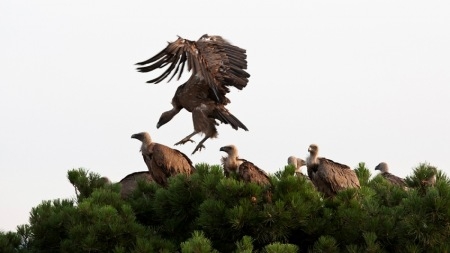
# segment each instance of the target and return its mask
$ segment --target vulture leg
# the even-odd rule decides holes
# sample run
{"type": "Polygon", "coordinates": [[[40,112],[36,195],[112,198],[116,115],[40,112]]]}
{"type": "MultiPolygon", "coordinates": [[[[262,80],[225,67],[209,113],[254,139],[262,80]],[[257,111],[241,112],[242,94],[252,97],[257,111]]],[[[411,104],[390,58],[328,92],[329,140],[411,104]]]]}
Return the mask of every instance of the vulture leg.
{"type": "Polygon", "coordinates": [[[192,154],[193,154],[197,151],[201,151],[201,150],[206,147],[202,144],[208,139],[209,139],[209,136],[207,136],[203,138],[198,144],[194,150],[192,154]]]}
{"type": "Polygon", "coordinates": [[[199,132],[195,131],[194,132],[190,134],[178,142],[173,145],[177,145],[184,144],[189,141],[193,143],[195,143],[195,141],[194,141],[190,138],[198,133],[199,132]]]}

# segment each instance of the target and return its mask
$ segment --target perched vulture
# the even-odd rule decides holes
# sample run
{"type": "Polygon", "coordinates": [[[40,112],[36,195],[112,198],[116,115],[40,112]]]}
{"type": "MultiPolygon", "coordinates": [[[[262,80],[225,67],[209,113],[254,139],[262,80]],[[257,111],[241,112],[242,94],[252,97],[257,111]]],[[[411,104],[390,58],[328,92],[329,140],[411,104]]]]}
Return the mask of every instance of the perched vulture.
{"type": "Polygon", "coordinates": [[[296,156],[289,156],[288,159],[288,165],[291,165],[295,167],[295,175],[298,176],[302,176],[301,169],[302,166],[306,165],[306,163],[303,159],[295,157],[296,156]]]}
{"type": "Polygon", "coordinates": [[[335,196],[338,192],[347,188],[360,188],[359,180],[354,170],[352,170],[349,166],[335,162],[329,159],[321,157],[318,157],[318,146],[315,144],[311,144],[308,149],[308,151],[310,154],[307,158],[306,162],[307,170],[308,175],[313,183],[316,187],[318,191],[322,192],[326,197],[331,197],[335,196]]]}
{"type": "Polygon", "coordinates": [[[157,129],[168,122],[184,108],[191,113],[195,131],[179,141],[175,145],[183,144],[189,141],[195,142],[190,138],[199,133],[203,133],[204,137],[198,144],[192,154],[204,147],[203,143],[210,138],[216,138],[218,134],[216,127],[218,124],[216,120],[229,125],[236,130],[240,128],[248,131],[247,127],[238,119],[228,111],[225,106],[231,101],[225,96],[230,91],[229,87],[232,86],[240,90],[247,86],[249,75],[245,70],[247,67],[246,50],[233,45],[219,36],[210,36],[206,34],[196,41],[192,41],[179,37],[176,41],[169,43],[167,47],[151,58],[145,61],[137,63],[139,72],[148,72],[168,66],[166,70],[159,76],[147,82],[156,84],[167,78],[173,72],[169,82],[178,72],[178,80],[182,74],[186,62],[191,75],[188,81],[178,87],[172,100],[172,109],[162,113],[157,124],[157,129]]]}
{"type": "Polygon", "coordinates": [[[150,135],[146,132],[143,132],[134,134],[130,137],[141,141],[142,145],[140,150],[153,180],[162,186],[167,186],[167,181],[169,177],[182,173],[188,175],[192,174],[195,170],[191,160],[186,155],[179,151],[158,143],[152,142],[150,135]]]}
{"type": "Polygon", "coordinates": [[[229,145],[220,148],[220,152],[221,151],[227,152],[228,156],[221,159],[225,174],[225,176],[229,176],[231,172],[235,172],[240,180],[247,182],[252,182],[256,183],[260,185],[271,185],[269,176],[261,169],[259,168],[251,162],[244,159],[238,158],[238,151],[235,145],[229,145]]]}
{"type": "Polygon", "coordinates": [[[119,182],[121,186],[121,196],[122,198],[126,198],[131,195],[132,192],[137,188],[138,182],[139,181],[143,181],[152,182],[154,181],[149,171],[142,171],[138,172],[135,172],[130,174],[126,176],[119,182]]]}
{"type": "Polygon", "coordinates": [[[99,179],[106,185],[112,184],[112,182],[108,177],[104,176],[99,179]]]}
{"type": "Polygon", "coordinates": [[[432,167],[432,171],[433,171],[431,175],[425,180],[423,180],[421,181],[422,185],[427,186],[434,186],[436,184],[436,180],[437,170],[435,167],[432,167]]]}
{"type": "Polygon", "coordinates": [[[380,162],[375,168],[375,170],[379,170],[381,173],[379,174],[391,183],[391,184],[399,186],[403,188],[406,188],[406,182],[401,178],[390,173],[389,170],[388,164],[384,162],[380,162]]]}

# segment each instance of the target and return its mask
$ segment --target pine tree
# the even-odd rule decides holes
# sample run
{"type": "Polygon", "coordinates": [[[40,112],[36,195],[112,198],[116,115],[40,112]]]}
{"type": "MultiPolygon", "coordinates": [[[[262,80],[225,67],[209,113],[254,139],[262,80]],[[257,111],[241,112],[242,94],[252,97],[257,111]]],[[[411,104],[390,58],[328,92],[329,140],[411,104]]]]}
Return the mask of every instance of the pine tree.
{"type": "Polygon", "coordinates": [[[153,182],[142,181],[131,195],[124,200],[120,195],[120,184],[105,183],[100,175],[81,168],[68,171],[68,178],[76,190],[76,199],[66,199],[46,200],[31,210],[29,224],[18,226],[16,232],[0,232],[0,252],[180,252],[234,252],[238,253],[259,252],[437,252],[450,252],[450,182],[445,174],[429,164],[420,164],[406,179],[408,190],[391,184],[378,175],[372,178],[364,163],[360,163],[356,170],[362,188],[342,190],[333,198],[324,198],[306,177],[295,176],[293,166],[287,166],[271,176],[271,188],[224,177],[221,165],[196,164],[197,171],[190,176],[180,175],[170,178],[168,186],[164,188],[153,182]],[[437,174],[437,182],[432,185],[423,183],[433,172],[437,174]],[[265,198],[268,189],[271,193],[271,201],[265,198]]]}
{"type": "Polygon", "coordinates": [[[185,242],[181,243],[181,252],[184,253],[218,253],[218,251],[214,249],[213,248],[209,239],[204,236],[203,232],[199,231],[194,231],[192,235],[192,238],[189,239],[185,242]]]}
{"type": "Polygon", "coordinates": [[[4,232],[0,231],[0,252],[5,253],[26,252],[25,250],[21,250],[22,242],[20,235],[18,233],[10,232],[4,232]]]}

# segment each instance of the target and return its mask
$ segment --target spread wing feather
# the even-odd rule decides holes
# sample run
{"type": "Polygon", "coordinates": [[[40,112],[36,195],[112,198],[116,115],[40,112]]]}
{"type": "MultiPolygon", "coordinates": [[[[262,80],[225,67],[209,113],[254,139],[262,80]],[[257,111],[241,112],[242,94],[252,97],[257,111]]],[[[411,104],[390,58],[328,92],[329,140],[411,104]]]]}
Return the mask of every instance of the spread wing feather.
{"type": "Polygon", "coordinates": [[[223,123],[228,124],[230,124],[232,127],[233,128],[237,130],[239,127],[247,131],[248,131],[248,128],[237,118],[227,110],[224,107],[222,110],[216,109],[213,113],[215,117],[223,123]]]}
{"type": "Polygon", "coordinates": [[[175,41],[167,45],[167,47],[157,54],[149,59],[138,63],[142,67],[138,67],[138,71],[143,72],[148,72],[168,66],[162,74],[155,78],[146,82],[149,83],[158,83],[165,79],[172,73],[169,82],[178,73],[178,80],[183,72],[185,63],[187,62],[188,71],[192,71],[192,76],[197,76],[204,79],[214,93],[217,102],[222,102],[222,96],[229,92],[229,86],[233,86],[241,91],[247,84],[250,76],[245,70],[247,67],[246,50],[233,45],[228,42],[219,36],[212,36],[204,35],[197,41],[192,41],[184,39],[180,37],[175,41]]]}

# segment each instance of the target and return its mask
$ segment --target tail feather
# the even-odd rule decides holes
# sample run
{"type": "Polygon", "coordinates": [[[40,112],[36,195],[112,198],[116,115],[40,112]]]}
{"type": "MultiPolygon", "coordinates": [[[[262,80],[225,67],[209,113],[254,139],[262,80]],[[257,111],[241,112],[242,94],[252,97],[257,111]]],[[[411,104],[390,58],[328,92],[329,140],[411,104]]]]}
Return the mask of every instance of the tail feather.
{"type": "Polygon", "coordinates": [[[220,120],[222,123],[229,124],[235,129],[241,128],[245,130],[246,131],[248,131],[248,128],[237,118],[229,112],[227,111],[219,110],[215,110],[215,113],[216,119],[220,120]]]}

